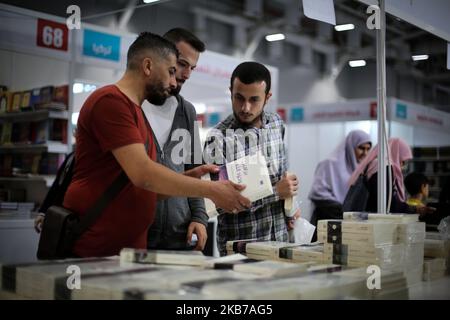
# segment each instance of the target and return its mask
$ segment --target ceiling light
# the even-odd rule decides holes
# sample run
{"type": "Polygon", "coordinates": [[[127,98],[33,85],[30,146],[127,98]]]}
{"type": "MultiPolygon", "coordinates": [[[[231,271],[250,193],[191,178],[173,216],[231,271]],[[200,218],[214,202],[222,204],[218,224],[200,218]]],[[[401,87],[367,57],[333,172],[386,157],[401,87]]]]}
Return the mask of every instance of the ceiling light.
{"type": "Polygon", "coordinates": [[[336,31],[344,31],[353,30],[355,28],[354,24],[345,24],[341,25],[336,25],[335,28],[336,31]]]}
{"type": "Polygon", "coordinates": [[[266,40],[270,42],[276,41],[283,40],[285,39],[285,35],[281,33],[277,33],[279,34],[275,34],[267,35],[265,38],[266,40]]]}
{"type": "Polygon", "coordinates": [[[84,85],[81,83],[74,83],[73,86],[73,90],[72,90],[74,94],[82,93],[84,89],[84,85]]]}
{"type": "Polygon", "coordinates": [[[430,57],[427,55],[413,55],[412,57],[413,61],[427,60],[430,57]]]}
{"type": "Polygon", "coordinates": [[[143,0],[144,3],[151,3],[156,2],[161,0],[143,0]]]}
{"type": "Polygon", "coordinates": [[[350,68],[351,67],[359,67],[366,66],[366,61],[364,60],[352,60],[354,61],[349,61],[350,68]]]}

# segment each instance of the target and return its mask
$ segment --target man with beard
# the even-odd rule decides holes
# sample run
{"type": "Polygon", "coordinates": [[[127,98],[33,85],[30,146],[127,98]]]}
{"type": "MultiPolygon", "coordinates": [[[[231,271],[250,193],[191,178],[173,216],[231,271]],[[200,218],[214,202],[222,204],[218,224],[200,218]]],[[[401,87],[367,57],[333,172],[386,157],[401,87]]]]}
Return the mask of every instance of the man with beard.
{"type": "MultiPolygon", "coordinates": [[[[189,78],[192,72],[196,67],[200,53],[205,51],[205,44],[189,31],[181,28],[175,28],[168,31],[163,37],[175,44],[179,53],[176,74],[177,87],[171,91],[172,96],[167,99],[163,105],[155,105],[144,102],[142,107],[156,137],[157,161],[161,164],[177,172],[184,172],[195,167],[195,148],[200,146],[199,136],[195,129],[196,112],[194,106],[182,97],[179,93],[183,85],[189,78]],[[179,143],[180,134],[183,135],[184,150],[190,152],[183,158],[178,158],[179,154],[175,154],[179,143]]],[[[203,198],[196,198],[172,197],[157,202],[155,220],[149,230],[148,239],[148,249],[172,249],[179,250],[188,249],[203,250],[206,243],[207,235],[206,229],[208,221],[203,198]],[[194,233],[198,237],[195,247],[191,240],[194,233]]],[[[201,153],[199,158],[201,163],[201,153]]]]}
{"type": "Polygon", "coordinates": [[[265,112],[264,108],[271,96],[271,79],[269,70],[262,64],[255,62],[244,62],[237,66],[231,75],[230,89],[233,114],[229,116],[210,131],[206,140],[205,159],[206,163],[215,163],[220,164],[231,161],[262,151],[266,159],[273,189],[273,195],[267,197],[252,203],[251,209],[246,210],[234,209],[232,214],[222,214],[227,210],[219,210],[217,234],[218,249],[221,255],[226,255],[226,241],[248,239],[287,241],[288,237],[284,209],[284,200],[296,194],[298,187],[298,182],[296,176],[292,174],[287,174],[287,162],[284,143],[284,124],[279,115],[275,113],[265,112]]]}
{"type": "Polygon", "coordinates": [[[249,200],[241,196],[239,192],[244,186],[228,183],[207,183],[196,178],[217,168],[210,166],[201,166],[180,175],[155,162],[156,158],[156,150],[151,131],[140,107],[145,99],[154,104],[162,105],[176,86],[176,64],[178,52],[175,46],[169,41],[151,33],[143,32],[131,45],[128,51],[126,72],[116,84],[106,86],[97,90],[88,97],[80,112],[76,137],[77,143],[74,175],[65,196],[63,206],[82,217],[93,205],[118,176],[124,172],[130,181],[108,205],[97,220],[78,238],[72,250],[75,256],[86,257],[117,255],[123,247],[140,248],[147,248],[147,231],[153,220],[157,194],[177,196],[206,197],[211,199],[220,207],[230,210],[235,207],[244,208],[250,205],[249,200]]]}

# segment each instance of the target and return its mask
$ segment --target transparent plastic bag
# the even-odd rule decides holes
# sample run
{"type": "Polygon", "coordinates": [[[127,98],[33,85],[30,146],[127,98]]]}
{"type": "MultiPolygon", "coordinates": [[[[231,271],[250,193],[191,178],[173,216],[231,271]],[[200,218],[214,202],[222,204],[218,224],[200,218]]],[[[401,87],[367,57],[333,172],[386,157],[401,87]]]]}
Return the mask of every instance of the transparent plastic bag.
{"type": "Polygon", "coordinates": [[[316,227],[310,223],[305,219],[301,217],[300,217],[295,220],[293,229],[289,231],[289,238],[290,242],[300,244],[307,244],[311,243],[312,238],[316,227]]]}
{"type": "Polygon", "coordinates": [[[450,240],[450,216],[447,216],[441,220],[437,228],[440,234],[442,240],[450,240]]]}

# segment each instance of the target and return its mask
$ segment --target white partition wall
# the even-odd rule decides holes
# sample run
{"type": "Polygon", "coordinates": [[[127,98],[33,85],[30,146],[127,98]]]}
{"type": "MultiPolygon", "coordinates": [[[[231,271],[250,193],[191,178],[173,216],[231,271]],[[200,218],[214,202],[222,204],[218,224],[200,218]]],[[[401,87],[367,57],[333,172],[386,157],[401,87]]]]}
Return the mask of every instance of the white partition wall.
{"type": "MultiPolygon", "coordinates": [[[[304,218],[310,218],[312,210],[308,195],[312,186],[315,168],[320,161],[326,158],[346,136],[352,130],[359,129],[365,131],[371,136],[374,146],[377,142],[377,124],[372,111],[374,99],[359,99],[353,101],[313,105],[293,104],[284,107],[289,115],[287,122],[288,156],[289,170],[297,175],[300,180],[299,198],[302,202],[302,213],[304,218]]],[[[418,146],[450,146],[450,114],[393,98],[389,98],[387,103],[388,109],[388,133],[390,137],[401,137],[413,147],[418,146]]]]}

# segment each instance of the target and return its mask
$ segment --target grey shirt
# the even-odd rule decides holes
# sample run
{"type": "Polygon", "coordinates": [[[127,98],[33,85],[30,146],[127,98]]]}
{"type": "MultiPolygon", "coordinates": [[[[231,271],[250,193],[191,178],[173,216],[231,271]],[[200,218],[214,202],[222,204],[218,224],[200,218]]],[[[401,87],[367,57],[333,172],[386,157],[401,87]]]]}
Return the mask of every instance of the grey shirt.
{"type": "MultiPolygon", "coordinates": [[[[207,226],[209,217],[206,212],[203,198],[172,197],[157,202],[155,219],[148,232],[148,248],[157,249],[188,249],[189,247],[186,241],[187,230],[191,222],[198,222],[207,226]]],[[[175,171],[180,173],[193,168],[201,163],[201,148],[198,130],[195,130],[194,123],[196,120],[196,114],[194,106],[189,102],[185,100],[181,95],[176,96],[178,102],[168,140],[164,146],[160,146],[156,140],[157,157],[157,161],[167,167],[175,171]],[[199,160],[197,165],[194,160],[199,160]],[[189,136],[185,134],[189,132],[189,136]]]]}

